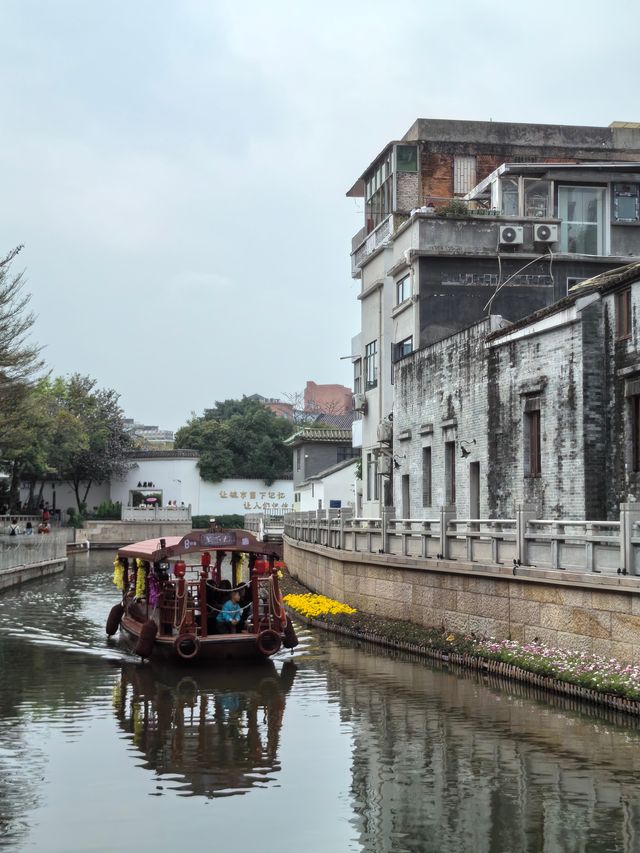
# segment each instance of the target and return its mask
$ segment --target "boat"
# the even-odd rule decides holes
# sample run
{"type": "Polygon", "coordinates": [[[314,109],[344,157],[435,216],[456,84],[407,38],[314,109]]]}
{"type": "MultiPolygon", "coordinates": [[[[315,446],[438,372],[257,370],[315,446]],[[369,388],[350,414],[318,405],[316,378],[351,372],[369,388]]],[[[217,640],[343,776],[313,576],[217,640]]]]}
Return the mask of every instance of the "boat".
{"type": "Polygon", "coordinates": [[[222,530],[191,530],[184,536],[170,536],[138,542],[119,549],[114,563],[114,583],[122,592],[121,602],[112,607],[106,623],[106,634],[111,637],[119,630],[140,658],[164,660],[175,663],[193,663],[264,659],[272,657],[284,646],[293,649],[297,644],[295,632],[284,607],[279,581],[284,564],[281,559],[282,543],[262,542],[251,532],[242,529],[222,530]],[[232,581],[222,580],[222,563],[226,553],[231,555],[232,581]],[[247,570],[249,579],[242,582],[242,576],[247,570]]]}

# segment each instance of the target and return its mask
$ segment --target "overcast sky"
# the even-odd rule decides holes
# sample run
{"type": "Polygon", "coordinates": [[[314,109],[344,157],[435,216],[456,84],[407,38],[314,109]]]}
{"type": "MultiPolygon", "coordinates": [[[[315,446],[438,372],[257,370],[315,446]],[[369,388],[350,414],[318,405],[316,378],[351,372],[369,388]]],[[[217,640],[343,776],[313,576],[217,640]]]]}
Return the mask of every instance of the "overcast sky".
{"type": "Polygon", "coordinates": [[[636,0],[528,2],[469,0],[454,2],[280,2],[276,0],[0,0],[0,83],[2,92],[0,254],[24,242],[17,268],[25,268],[37,320],[35,335],[54,374],[85,373],[118,390],[127,416],[173,429],[216,400],[257,392],[269,396],[303,389],[306,380],[351,384],[350,337],[358,331],[357,285],[350,279],[350,237],[363,225],[361,206],[344,193],[388,140],[402,136],[417,117],[607,125],[613,120],[640,120],[636,39],[640,23],[640,5],[636,0]]]}

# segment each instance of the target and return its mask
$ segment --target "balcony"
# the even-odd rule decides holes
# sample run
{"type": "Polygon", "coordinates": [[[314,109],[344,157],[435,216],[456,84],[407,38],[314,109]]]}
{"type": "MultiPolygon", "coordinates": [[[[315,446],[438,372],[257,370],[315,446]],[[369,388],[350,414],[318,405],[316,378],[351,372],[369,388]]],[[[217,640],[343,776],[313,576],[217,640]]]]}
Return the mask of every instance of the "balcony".
{"type": "Polygon", "coordinates": [[[394,215],[390,215],[368,234],[365,228],[361,229],[354,237],[352,241],[352,277],[358,278],[360,274],[360,267],[367,258],[389,238],[393,232],[394,219],[394,215]]]}

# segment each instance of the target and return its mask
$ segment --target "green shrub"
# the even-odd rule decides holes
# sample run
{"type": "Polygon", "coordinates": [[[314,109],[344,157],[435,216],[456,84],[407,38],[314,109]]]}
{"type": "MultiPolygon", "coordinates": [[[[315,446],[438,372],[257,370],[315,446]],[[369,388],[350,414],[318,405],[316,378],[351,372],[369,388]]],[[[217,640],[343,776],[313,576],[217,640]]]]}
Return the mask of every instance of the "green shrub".
{"type": "Polygon", "coordinates": [[[68,508],[67,513],[69,517],[69,525],[77,529],[84,527],[85,516],[80,512],[73,508],[68,508]]]}
{"type": "Polygon", "coordinates": [[[96,519],[120,520],[121,516],[121,503],[117,501],[105,500],[97,507],[92,515],[96,519]]]}

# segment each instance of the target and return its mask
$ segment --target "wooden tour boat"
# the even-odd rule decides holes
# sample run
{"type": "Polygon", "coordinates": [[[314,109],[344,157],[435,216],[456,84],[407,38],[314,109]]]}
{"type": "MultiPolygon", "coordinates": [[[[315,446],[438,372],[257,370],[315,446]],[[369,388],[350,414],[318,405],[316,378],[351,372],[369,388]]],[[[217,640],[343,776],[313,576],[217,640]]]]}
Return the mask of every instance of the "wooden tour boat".
{"type": "Polygon", "coordinates": [[[112,637],[119,629],[142,658],[159,658],[176,662],[204,662],[268,658],[277,653],[282,646],[293,649],[298,643],[291,621],[286,614],[278,581],[281,567],[281,543],[261,542],[250,532],[242,529],[226,530],[193,530],[185,535],[143,541],[120,548],[114,563],[114,582],[122,593],[122,601],[111,609],[106,625],[106,633],[112,637]],[[221,579],[223,557],[231,554],[232,582],[221,579]],[[248,564],[249,581],[240,582],[246,560],[248,564]],[[233,622],[221,619],[222,611],[234,617],[233,622]],[[232,599],[231,612],[224,604],[232,599]]]}

